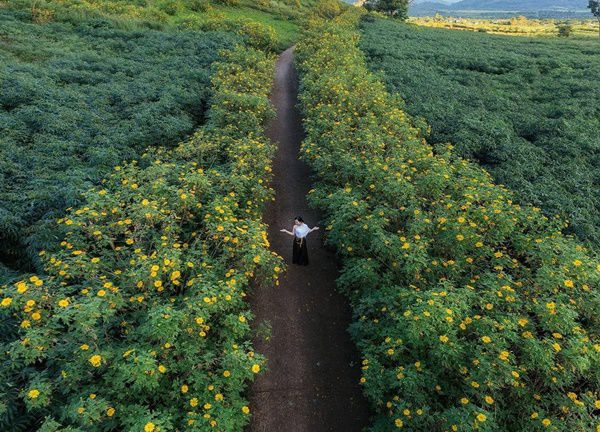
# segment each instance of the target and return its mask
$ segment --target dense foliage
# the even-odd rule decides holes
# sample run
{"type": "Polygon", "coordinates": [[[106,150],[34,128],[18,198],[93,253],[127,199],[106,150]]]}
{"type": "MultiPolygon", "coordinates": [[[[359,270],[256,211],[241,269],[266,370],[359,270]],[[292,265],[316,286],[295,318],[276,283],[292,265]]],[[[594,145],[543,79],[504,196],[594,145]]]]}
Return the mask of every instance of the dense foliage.
{"type": "Polygon", "coordinates": [[[397,92],[405,99],[408,113],[425,117],[431,125],[431,142],[452,142],[458,155],[477,161],[489,170],[496,181],[511,187],[520,202],[540,206],[546,215],[559,214],[572,225],[569,231],[599,247],[600,242],[600,105],[596,101],[600,100],[600,45],[594,40],[570,40],[515,38],[414,27],[383,20],[364,23],[364,37],[361,43],[371,70],[383,70],[388,88],[397,92]]]}
{"type": "MultiPolygon", "coordinates": [[[[273,112],[268,99],[274,60],[259,50],[240,48],[230,52],[218,65],[212,80],[214,94],[206,125],[179,146],[151,148],[137,160],[117,167],[106,181],[86,193],[84,201],[59,221],[68,232],[59,252],[42,253],[47,273],[30,275],[0,290],[1,310],[18,322],[17,340],[1,347],[2,416],[0,422],[1,430],[86,431],[240,431],[250,418],[244,395],[246,385],[261,368],[265,360],[251,349],[249,323],[252,316],[244,299],[250,278],[272,284],[280,271],[278,258],[269,250],[261,207],[272,196],[268,184],[273,146],[262,135],[264,122],[273,112]]],[[[161,133],[162,124],[157,122],[151,129],[161,133]]]]}
{"type": "Polygon", "coordinates": [[[148,30],[118,30],[105,20],[86,21],[76,24],[62,23],[32,24],[24,13],[0,10],[0,170],[0,256],[4,262],[16,267],[29,264],[40,249],[46,248],[60,236],[54,220],[63,215],[66,208],[80,204],[82,192],[100,181],[103,176],[122,161],[136,158],[149,146],[174,143],[189,134],[203,121],[210,92],[210,65],[219,57],[219,50],[232,46],[238,40],[234,35],[218,32],[187,32],[171,33],[148,30]]]}
{"type": "Polygon", "coordinates": [[[285,49],[298,39],[303,21],[315,11],[320,14],[327,14],[340,9],[340,0],[9,0],[0,0],[0,8],[5,2],[10,7],[26,11],[35,22],[62,21],[74,21],[102,17],[108,17],[117,22],[123,28],[144,28],[167,29],[186,27],[189,22],[199,23],[220,21],[226,25],[241,21],[243,26],[251,21],[254,26],[262,31],[269,29],[276,36],[276,45],[278,49],[285,49]]]}
{"type": "Polygon", "coordinates": [[[398,19],[404,19],[408,18],[409,0],[367,0],[362,4],[367,10],[380,12],[391,16],[398,19]]]}
{"type": "Polygon", "coordinates": [[[301,79],[301,96],[307,135],[302,151],[319,179],[310,195],[313,204],[325,210],[329,243],[336,248],[344,263],[338,287],[349,296],[356,320],[350,330],[364,358],[362,385],[376,412],[371,431],[389,431],[398,428],[414,431],[600,431],[600,311],[600,262],[576,241],[559,233],[559,222],[543,217],[535,207],[515,205],[512,192],[494,184],[483,169],[456,156],[449,145],[432,148],[422,136],[424,128],[415,124],[401,108],[399,97],[389,94],[382,83],[368,70],[358,45],[357,12],[352,11],[325,28],[318,29],[297,48],[301,79]]]}

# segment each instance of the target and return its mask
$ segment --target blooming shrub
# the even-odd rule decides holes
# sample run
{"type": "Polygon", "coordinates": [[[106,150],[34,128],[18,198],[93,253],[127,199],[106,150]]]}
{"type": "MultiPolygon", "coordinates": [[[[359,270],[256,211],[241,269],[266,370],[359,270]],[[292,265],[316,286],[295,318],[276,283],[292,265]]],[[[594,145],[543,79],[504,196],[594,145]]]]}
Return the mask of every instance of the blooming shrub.
{"type": "Polygon", "coordinates": [[[70,211],[60,222],[69,229],[60,251],[44,254],[47,274],[33,275],[1,290],[1,310],[10,311],[20,324],[18,341],[2,347],[4,365],[0,372],[5,400],[14,406],[23,403],[27,410],[27,429],[101,431],[242,430],[250,414],[243,392],[265,361],[251,349],[249,322],[253,318],[245,299],[250,278],[274,284],[281,260],[269,250],[261,212],[262,204],[272,196],[267,184],[273,147],[263,136],[262,126],[273,111],[268,100],[274,63],[272,57],[254,49],[240,48],[228,53],[216,67],[212,80],[214,95],[208,123],[191,138],[173,149],[151,149],[139,160],[117,168],[101,187],[87,192],[84,205],[70,211]]]}
{"type": "Polygon", "coordinates": [[[366,69],[364,56],[357,47],[359,11],[352,10],[314,33],[296,47],[301,79],[301,97],[307,135],[301,151],[319,179],[309,196],[313,204],[326,211],[329,243],[335,247],[345,263],[338,287],[350,298],[356,319],[350,330],[363,356],[362,386],[376,413],[371,430],[454,431],[600,431],[600,328],[600,262],[580,244],[560,232],[561,222],[544,217],[537,208],[515,205],[511,191],[494,184],[486,171],[454,155],[450,145],[433,148],[422,138],[423,129],[403,112],[399,98],[386,92],[384,85],[366,69]]]}
{"type": "Polygon", "coordinates": [[[19,270],[41,269],[36,254],[55,243],[58,236],[55,220],[62,217],[66,208],[81,205],[81,193],[98,184],[120,161],[136,159],[149,147],[175,143],[194,132],[204,120],[211,95],[210,82],[211,64],[218,60],[220,51],[233,48],[242,38],[229,33],[169,32],[144,29],[126,30],[109,20],[82,21],[75,23],[56,22],[46,25],[32,24],[25,13],[0,8],[0,37],[8,42],[0,44],[0,56],[3,66],[0,76],[0,219],[0,285],[8,280],[2,273],[3,265],[19,270]]]}

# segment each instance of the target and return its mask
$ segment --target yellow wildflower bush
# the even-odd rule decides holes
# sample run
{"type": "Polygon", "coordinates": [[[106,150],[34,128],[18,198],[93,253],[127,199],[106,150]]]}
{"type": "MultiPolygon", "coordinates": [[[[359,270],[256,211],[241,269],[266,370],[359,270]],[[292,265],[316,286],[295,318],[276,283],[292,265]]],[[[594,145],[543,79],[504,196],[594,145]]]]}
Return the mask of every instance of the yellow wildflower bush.
{"type": "Polygon", "coordinates": [[[253,351],[249,323],[253,316],[245,299],[251,281],[274,284],[282,261],[269,250],[265,226],[261,221],[262,205],[273,196],[268,186],[273,145],[263,136],[263,124],[274,113],[268,101],[275,59],[263,52],[245,47],[225,53],[213,76],[214,97],[207,124],[186,141],[173,148],[149,149],[140,160],[118,166],[100,187],[87,192],[83,206],[70,210],[60,222],[69,231],[58,249],[41,254],[46,264],[46,274],[32,276],[0,289],[1,307],[20,322],[19,339],[3,347],[3,366],[0,379],[19,387],[19,395],[35,425],[44,430],[160,431],[241,430],[249,419],[244,394],[247,385],[264,365],[264,358],[253,351]]]}
{"type": "Polygon", "coordinates": [[[357,47],[360,12],[353,10],[317,29],[296,47],[301,79],[301,97],[307,135],[302,148],[303,156],[316,172],[318,181],[309,195],[312,203],[326,212],[327,242],[336,248],[345,265],[338,286],[350,298],[355,320],[350,330],[363,356],[361,383],[375,413],[371,430],[452,431],[593,431],[599,427],[598,410],[600,395],[600,266],[597,257],[572,238],[560,233],[561,221],[546,219],[537,208],[515,205],[511,191],[494,184],[486,171],[453,155],[451,145],[433,148],[423,138],[427,125],[416,123],[403,111],[400,97],[388,93],[380,80],[366,69],[364,56],[357,47]]]}

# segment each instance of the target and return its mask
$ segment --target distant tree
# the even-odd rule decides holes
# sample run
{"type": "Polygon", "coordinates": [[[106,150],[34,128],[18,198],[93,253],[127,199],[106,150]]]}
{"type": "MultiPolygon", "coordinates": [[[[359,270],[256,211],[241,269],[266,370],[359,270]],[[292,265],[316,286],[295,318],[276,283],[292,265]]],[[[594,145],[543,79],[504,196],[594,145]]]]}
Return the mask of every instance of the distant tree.
{"type": "Polygon", "coordinates": [[[558,31],[558,36],[561,37],[570,37],[573,31],[573,27],[570,23],[566,22],[562,22],[556,24],[558,31]]]}
{"type": "Polygon", "coordinates": [[[600,34],[600,0],[589,0],[588,8],[590,9],[592,14],[597,18],[599,25],[599,36],[600,34]]]}
{"type": "Polygon", "coordinates": [[[373,10],[387,14],[395,18],[399,19],[404,20],[408,18],[408,7],[411,0],[368,0],[364,2],[364,6],[369,10],[373,10]]]}

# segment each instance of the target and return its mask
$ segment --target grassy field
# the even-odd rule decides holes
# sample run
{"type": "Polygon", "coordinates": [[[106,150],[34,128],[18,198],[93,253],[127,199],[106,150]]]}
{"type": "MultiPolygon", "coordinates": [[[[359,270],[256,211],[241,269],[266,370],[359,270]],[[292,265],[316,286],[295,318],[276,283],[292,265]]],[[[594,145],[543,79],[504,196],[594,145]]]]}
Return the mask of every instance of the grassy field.
{"type": "Polygon", "coordinates": [[[596,103],[600,97],[600,42],[591,38],[571,40],[501,36],[427,28],[400,24],[386,20],[363,22],[363,36],[361,46],[368,58],[369,67],[375,71],[382,71],[388,88],[398,93],[405,99],[407,112],[425,118],[431,126],[431,141],[437,143],[452,142],[458,155],[477,161],[490,171],[495,180],[512,188],[521,202],[539,206],[549,215],[558,214],[572,223],[570,230],[584,240],[600,247],[600,176],[600,106],[596,103]]]}
{"type": "Polygon", "coordinates": [[[598,37],[598,21],[591,19],[587,20],[575,19],[562,20],[552,19],[529,19],[525,17],[518,17],[507,19],[486,19],[446,17],[440,15],[433,17],[411,17],[408,22],[418,25],[428,27],[481,32],[492,34],[498,34],[518,36],[558,36],[558,29],[560,25],[568,25],[572,27],[573,31],[572,36],[590,37],[598,37]]]}

